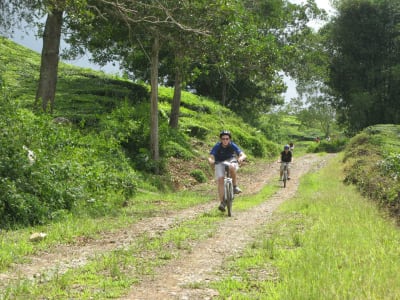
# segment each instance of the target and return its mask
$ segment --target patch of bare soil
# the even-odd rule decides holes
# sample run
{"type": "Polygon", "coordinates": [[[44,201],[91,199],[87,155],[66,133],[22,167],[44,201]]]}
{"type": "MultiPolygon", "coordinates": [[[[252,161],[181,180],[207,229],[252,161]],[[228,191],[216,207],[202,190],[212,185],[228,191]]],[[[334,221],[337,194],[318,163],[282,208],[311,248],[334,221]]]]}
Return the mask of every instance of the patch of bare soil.
{"type": "MultiPolygon", "coordinates": [[[[310,154],[297,159],[292,168],[291,180],[285,189],[281,189],[269,200],[249,211],[234,213],[233,217],[224,219],[214,236],[193,246],[193,251],[175,260],[157,270],[157,276],[145,278],[139,285],[135,285],[131,293],[125,299],[209,299],[216,295],[216,291],[199,289],[190,289],[189,286],[215,279],[215,271],[219,269],[223,263],[224,258],[241,252],[246,245],[253,240],[256,229],[269,221],[273,212],[281,203],[295,194],[299,183],[299,178],[307,172],[322,165],[328,160],[329,156],[319,156],[310,154]],[[228,237],[226,228],[230,228],[228,237]]],[[[4,287],[11,282],[21,279],[43,279],[50,278],[56,274],[61,274],[70,269],[85,265],[92,258],[105,252],[127,247],[140,235],[146,233],[151,236],[157,235],[181,222],[195,217],[216,208],[218,203],[214,200],[207,203],[175,212],[169,212],[164,215],[144,219],[117,232],[104,233],[100,239],[92,240],[81,240],[73,245],[60,245],[49,250],[26,258],[27,263],[14,265],[9,271],[0,274],[0,288],[4,287]]],[[[271,180],[276,180],[276,184],[282,184],[277,181],[279,164],[273,163],[258,166],[257,176],[243,173],[239,173],[239,183],[245,194],[255,193],[271,180]]],[[[216,191],[215,185],[205,184],[196,186],[197,190],[207,192],[216,191]]],[[[240,196],[234,201],[241,201],[240,196]]]]}

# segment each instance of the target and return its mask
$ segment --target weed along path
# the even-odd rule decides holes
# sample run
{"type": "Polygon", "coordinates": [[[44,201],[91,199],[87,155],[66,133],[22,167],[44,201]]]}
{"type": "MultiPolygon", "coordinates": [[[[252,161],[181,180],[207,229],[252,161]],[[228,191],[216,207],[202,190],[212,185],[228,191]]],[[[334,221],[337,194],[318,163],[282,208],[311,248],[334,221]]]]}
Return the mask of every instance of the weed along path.
{"type": "MultiPolygon", "coordinates": [[[[284,201],[294,196],[299,185],[299,179],[303,174],[320,168],[333,156],[329,155],[324,156],[306,155],[296,160],[291,172],[292,179],[286,188],[281,188],[267,201],[247,211],[235,212],[232,218],[227,218],[221,223],[213,236],[194,245],[191,252],[159,268],[156,275],[143,280],[140,284],[132,287],[132,291],[123,299],[210,299],[218,295],[217,291],[201,288],[208,282],[218,280],[218,272],[224,264],[224,258],[239,255],[246,245],[253,241],[258,228],[270,221],[274,210],[284,201]]],[[[267,166],[257,178],[246,178],[240,177],[240,181],[248,193],[256,192],[270,180],[277,180],[279,164],[275,163],[267,166]]],[[[242,201],[239,197],[236,201],[242,201]]]]}
{"type": "MultiPolygon", "coordinates": [[[[211,281],[217,278],[216,272],[221,268],[226,257],[240,254],[244,247],[253,240],[257,229],[270,220],[273,212],[282,202],[294,196],[298,187],[300,177],[307,172],[320,168],[330,159],[330,155],[323,156],[312,154],[308,154],[296,159],[292,169],[291,179],[286,189],[281,188],[269,199],[256,207],[243,211],[234,211],[233,217],[222,219],[213,235],[204,240],[192,242],[191,251],[181,251],[179,258],[174,258],[155,270],[156,275],[141,275],[139,283],[133,286],[131,290],[123,299],[203,299],[212,298],[217,292],[201,288],[201,283],[211,281]]],[[[0,274],[0,290],[24,280],[31,280],[35,282],[44,282],[62,274],[69,270],[84,266],[93,259],[101,255],[115,250],[127,248],[143,235],[150,236],[157,236],[185,221],[191,220],[208,212],[216,210],[218,201],[214,200],[204,204],[195,206],[179,211],[168,212],[163,215],[146,218],[119,231],[103,233],[99,239],[82,239],[72,244],[57,246],[40,253],[25,258],[25,263],[16,264],[7,271],[0,274]]],[[[277,181],[279,165],[277,162],[257,166],[257,176],[242,171],[239,175],[240,185],[244,191],[243,195],[250,195],[258,192],[269,182],[281,183],[277,181]]],[[[216,185],[212,182],[198,188],[216,191],[216,185]]],[[[234,201],[241,201],[241,195],[234,201]]]]}

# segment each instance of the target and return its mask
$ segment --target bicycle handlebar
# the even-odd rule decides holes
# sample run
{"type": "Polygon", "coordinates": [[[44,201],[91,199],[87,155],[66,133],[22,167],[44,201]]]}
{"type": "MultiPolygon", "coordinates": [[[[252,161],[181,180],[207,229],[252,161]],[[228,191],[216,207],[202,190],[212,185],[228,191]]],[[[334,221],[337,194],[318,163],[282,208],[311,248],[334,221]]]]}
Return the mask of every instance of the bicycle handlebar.
{"type": "Polygon", "coordinates": [[[227,162],[227,161],[218,162],[214,162],[215,165],[220,164],[225,164],[223,165],[228,166],[232,163],[239,163],[236,159],[235,161],[231,161],[227,162]]]}

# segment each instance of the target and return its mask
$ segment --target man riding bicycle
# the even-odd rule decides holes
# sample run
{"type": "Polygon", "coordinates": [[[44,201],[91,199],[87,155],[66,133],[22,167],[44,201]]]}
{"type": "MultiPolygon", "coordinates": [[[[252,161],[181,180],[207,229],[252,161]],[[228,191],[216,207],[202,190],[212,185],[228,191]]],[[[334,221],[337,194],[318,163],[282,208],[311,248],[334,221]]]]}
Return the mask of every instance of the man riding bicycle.
{"type": "MultiPolygon", "coordinates": [[[[280,160],[281,164],[280,169],[280,180],[282,179],[284,167],[284,163],[288,163],[292,162],[292,151],[290,151],[290,146],[285,144],[284,149],[280,154],[280,160]]],[[[288,180],[290,180],[290,168],[288,164],[287,174],[288,172],[288,180]]]]}
{"type": "Polygon", "coordinates": [[[241,189],[237,185],[237,178],[236,173],[239,168],[239,165],[246,157],[245,153],[233,142],[231,140],[231,135],[230,131],[224,130],[220,132],[220,141],[215,144],[210,153],[208,160],[210,164],[215,170],[215,177],[217,181],[218,193],[220,204],[218,208],[221,211],[225,211],[224,196],[224,186],[225,166],[224,162],[229,162],[229,168],[234,188],[234,193],[237,194],[241,193],[241,189]]]}

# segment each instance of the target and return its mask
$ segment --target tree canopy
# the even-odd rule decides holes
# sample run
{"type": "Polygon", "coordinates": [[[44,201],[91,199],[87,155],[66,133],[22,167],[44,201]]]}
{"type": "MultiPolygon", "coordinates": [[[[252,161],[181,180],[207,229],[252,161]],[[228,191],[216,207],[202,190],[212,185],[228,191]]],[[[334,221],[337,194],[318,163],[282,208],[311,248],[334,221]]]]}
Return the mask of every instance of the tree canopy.
{"type": "Polygon", "coordinates": [[[347,126],[349,132],[356,132],[370,125],[382,123],[398,123],[400,119],[400,103],[398,99],[400,92],[400,58],[399,54],[400,46],[400,0],[383,0],[379,1],[367,0],[355,0],[351,1],[337,1],[338,14],[328,26],[329,30],[330,67],[328,84],[332,89],[332,93],[335,97],[334,104],[338,111],[339,121],[347,126]]]}

